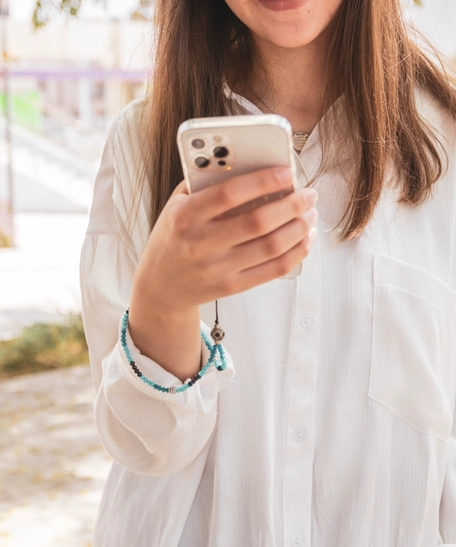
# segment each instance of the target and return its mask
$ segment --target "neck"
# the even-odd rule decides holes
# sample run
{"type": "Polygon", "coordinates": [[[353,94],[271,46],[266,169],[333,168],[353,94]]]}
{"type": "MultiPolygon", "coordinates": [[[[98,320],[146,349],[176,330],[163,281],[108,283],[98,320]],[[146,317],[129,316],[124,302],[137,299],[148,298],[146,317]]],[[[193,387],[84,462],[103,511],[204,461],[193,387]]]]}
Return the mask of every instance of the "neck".
{"type": "Polygon", "coordinates": [[[326,59],[327,45],[325,36],[323,34],[312,43],[300,48],[285,48],[277,46],[254,35],[255,43],[261,62],[255,65],[248,83],[243,86],[241,93],[265,113],[270,111],[285,116],[290,122],[294,131],[303,131],[310,134],[322,117],[322,99],[325,93],[326,79],[326,59]]]}

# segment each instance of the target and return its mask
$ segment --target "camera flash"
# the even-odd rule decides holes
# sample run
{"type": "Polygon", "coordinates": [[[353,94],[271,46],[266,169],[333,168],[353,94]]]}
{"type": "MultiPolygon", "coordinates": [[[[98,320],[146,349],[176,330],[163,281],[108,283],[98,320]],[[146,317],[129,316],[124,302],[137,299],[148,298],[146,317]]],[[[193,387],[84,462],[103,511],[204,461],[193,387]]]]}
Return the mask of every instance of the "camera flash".
{"type": "Polygon", "coordinates": [[[215,135],[213,138],[214,142],[218,143],[222,141],[222,138],[219,136],[215,135]]]}

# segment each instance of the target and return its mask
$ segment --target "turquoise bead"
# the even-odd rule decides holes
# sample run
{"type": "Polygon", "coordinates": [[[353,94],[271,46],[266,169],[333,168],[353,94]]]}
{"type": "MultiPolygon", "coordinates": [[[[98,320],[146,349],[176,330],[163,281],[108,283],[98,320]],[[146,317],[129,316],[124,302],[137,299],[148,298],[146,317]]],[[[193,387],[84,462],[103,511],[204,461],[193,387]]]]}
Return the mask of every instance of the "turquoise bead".
{"type": "MultiPolygon", "coordinates": [[[[205,333],[201,329],[201,336],[210,354],[208,361],[195,376],[192,381],[192,385],[199,379],[204,376],[213,364],[217,370],[225,370],[227,366],[225,352],[223,346],[220,344],[212,344],[209,340],[205,333]],[[218,356],[219,357],[222,365],[214,365],[218,356]]],[[[138,375],[138,370],[127,344],[126,334],[128,326],[128,319],[129,311],[127,310],[124,315],[121,322],[122,328],[121,327],[120,339],[123,351],[129,363],[135,365],[134,371],[138,375]]],[[[160,392],[167,393],[183,393],[192,386],[187,383],[170,392],[169,388],[160,386],[152,381],[142,374],[139,378],[146,384],[160,392]]]]}

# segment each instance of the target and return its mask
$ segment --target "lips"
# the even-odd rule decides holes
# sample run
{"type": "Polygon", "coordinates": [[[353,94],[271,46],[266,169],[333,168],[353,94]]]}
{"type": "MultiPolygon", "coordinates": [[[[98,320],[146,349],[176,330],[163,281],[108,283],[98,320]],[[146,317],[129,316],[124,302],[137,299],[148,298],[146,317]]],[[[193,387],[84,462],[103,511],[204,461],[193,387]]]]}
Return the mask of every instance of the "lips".
{"type": "Polygon", "coordinates": [[[265,8],[274,11],[294,10],[300,8],[310,0],[256,0],[265,8]]]}

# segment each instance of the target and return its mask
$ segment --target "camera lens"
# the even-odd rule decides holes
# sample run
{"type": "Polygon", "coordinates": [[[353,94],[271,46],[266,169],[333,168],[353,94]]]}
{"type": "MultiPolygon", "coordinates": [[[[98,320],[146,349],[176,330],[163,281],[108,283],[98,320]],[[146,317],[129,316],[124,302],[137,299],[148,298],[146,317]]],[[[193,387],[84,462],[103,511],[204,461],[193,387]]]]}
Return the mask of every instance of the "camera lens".
{"type": "Polygon", "coordinates": [[[213,153],[215,157],[220,158],[225,158],[229,153],[228,149],[226,147],[222,146],[214,148],[214,149],[213,153]]]}
{"type": "Polygon", "coordinates": [[[200,156],[195,158],[194,162],[198,168],[204,168],[208,166],[210,162],[206,157],[200,156]]]}
{"type": "Polygon", "coordinates": [[[197,149],[201,149],[205,147],[205,143],[204,140],[198,138],[196,139],[195,139],[191,142],[192,146],[193,147],[197,149]]]}

